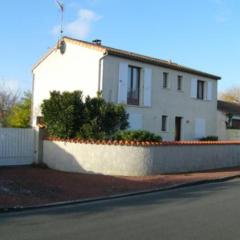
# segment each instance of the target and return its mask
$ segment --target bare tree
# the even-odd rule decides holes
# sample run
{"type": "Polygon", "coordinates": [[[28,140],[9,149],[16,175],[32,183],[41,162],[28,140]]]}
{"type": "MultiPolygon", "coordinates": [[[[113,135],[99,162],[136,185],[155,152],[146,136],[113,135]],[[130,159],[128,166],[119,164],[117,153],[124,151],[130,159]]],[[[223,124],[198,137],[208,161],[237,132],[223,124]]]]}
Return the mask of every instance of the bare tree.
{"type": "Polygon", "coordinates": [[[219,98],[222,100],[235,103],[239,103],[240,105],[240,86],[235,86],[237,87],[233,87],[224,91],[220,93],[219,98]]]}
{"type": "Polygon", "coordinates": [[[12,88],[8,86],[5,82],[0,82],[0,127],[6,127],[7,125],[6,120],[8,115],[13,107],[17,102],[19,99],[20,95],[20,91],[12,88]]]}

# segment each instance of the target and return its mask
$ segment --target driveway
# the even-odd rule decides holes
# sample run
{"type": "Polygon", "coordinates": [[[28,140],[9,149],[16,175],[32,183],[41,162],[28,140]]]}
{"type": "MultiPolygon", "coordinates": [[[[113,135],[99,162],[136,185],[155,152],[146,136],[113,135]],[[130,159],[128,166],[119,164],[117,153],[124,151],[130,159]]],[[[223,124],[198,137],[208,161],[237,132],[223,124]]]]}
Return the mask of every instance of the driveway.
{"type": "Polygon", "coordinates": [[[196,181],[220,178],[232,176],[240,175],[240,169],[231,169],[214,172],[197,173],[187,174],[178,174],[160,175],[144,177],[130,177],[112,176],[96,175],[73,173],[67,173],[36,167],[16,167],[12,168],[0,168],[0,208],[6,208],[37,205],[74,200],[107,196],[118,194],[152,189],[172,186],[176,184],[189,183],[196,181]]]}
{"type": "Polygon", "coordinates": [[[191,187],[162,192],[95,203],[41,210],[31,212],[8,214],[2,214],[0,217],[0,226],[1,240],[50,240],[54,239],[63,240],[87,240],[96,239],[103,240],[112,239],[116,240],[120,239],[125,240],[157,239],[166,240],[210,240],[214,239],[221,240],[238,240],[240,236],[239,220],[240,216],[239,202],[240,196],[240,179],[227,182],[201,185],[196,187],[191,187]]]}

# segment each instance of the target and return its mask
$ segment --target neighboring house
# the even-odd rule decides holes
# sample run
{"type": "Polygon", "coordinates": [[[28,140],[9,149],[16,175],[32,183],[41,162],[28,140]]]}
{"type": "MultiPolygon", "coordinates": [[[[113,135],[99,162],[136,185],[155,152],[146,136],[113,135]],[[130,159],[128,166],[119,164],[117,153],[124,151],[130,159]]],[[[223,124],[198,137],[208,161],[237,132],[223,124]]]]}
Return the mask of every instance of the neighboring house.
{"type": "Polygon", "coordinates": [[[102,91],[104,99],[111,102],[124,104],[129,115],[130,127],[133,129],[144,129],[161,135],[164,140],[180,140],[197,139],[205,136],[217,134],[217,84],[220,77],[207,73],[176,64],[171,61],[166,61],[130,52],[104,46],[98,41],[92,43],[64,37],[59,44],[47,53],[33,68],[33,110],[32,123],[35,127],[37,123],[37,117],[41,115],[41,111],[40,106],[43,100],[49,97],[49,92],[53,90],[65,91],[82,90],[85,95],[96,96],[96,91],[102,91]]]}
{"type": "Polygon", "coordinates": [[[233,103],[224,101],[218,101],[218,135],[220,140],[240,140],[240,104],[233,103]]]}

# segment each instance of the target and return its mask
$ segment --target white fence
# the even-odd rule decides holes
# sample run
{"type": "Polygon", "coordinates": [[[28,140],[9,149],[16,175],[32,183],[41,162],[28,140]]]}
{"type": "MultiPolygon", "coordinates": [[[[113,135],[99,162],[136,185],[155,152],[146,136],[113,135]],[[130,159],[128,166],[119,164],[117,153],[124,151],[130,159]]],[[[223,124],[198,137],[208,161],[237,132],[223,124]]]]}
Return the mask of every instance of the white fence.
{"type": "Polygon", "coordinates": [[[33,163],[34,159],[34,144],[35,140],[34,135],[34,130],[32,129],[20,129],[0,128],[0,166],[26,165],[29,165],[33,163]]]}

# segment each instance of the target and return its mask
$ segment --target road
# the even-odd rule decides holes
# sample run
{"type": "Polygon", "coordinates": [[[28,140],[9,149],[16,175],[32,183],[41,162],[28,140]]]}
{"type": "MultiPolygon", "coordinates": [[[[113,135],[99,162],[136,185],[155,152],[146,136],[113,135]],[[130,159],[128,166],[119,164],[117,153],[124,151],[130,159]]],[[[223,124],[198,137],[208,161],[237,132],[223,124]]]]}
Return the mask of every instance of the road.
{"type": "Polygon", "coordinates": [[[0,239],[3,240],[66,240],[89,240],[94,239],[103,240],[112,239],[116,240],[120,239],[125,240],[129,239],[133,240],[138,239],[154,240],[158,239],[165,240],[195,240],[199,239],[204,240],[216,239],[233,240],[240,240],[240,180],[234,180],[228,182],[211,184],[185,188],[175,190],[119,199],[110,201],[104,201],[96,203],[61,207],[28,212],[10,213],[0,215],[0,239]]]}

